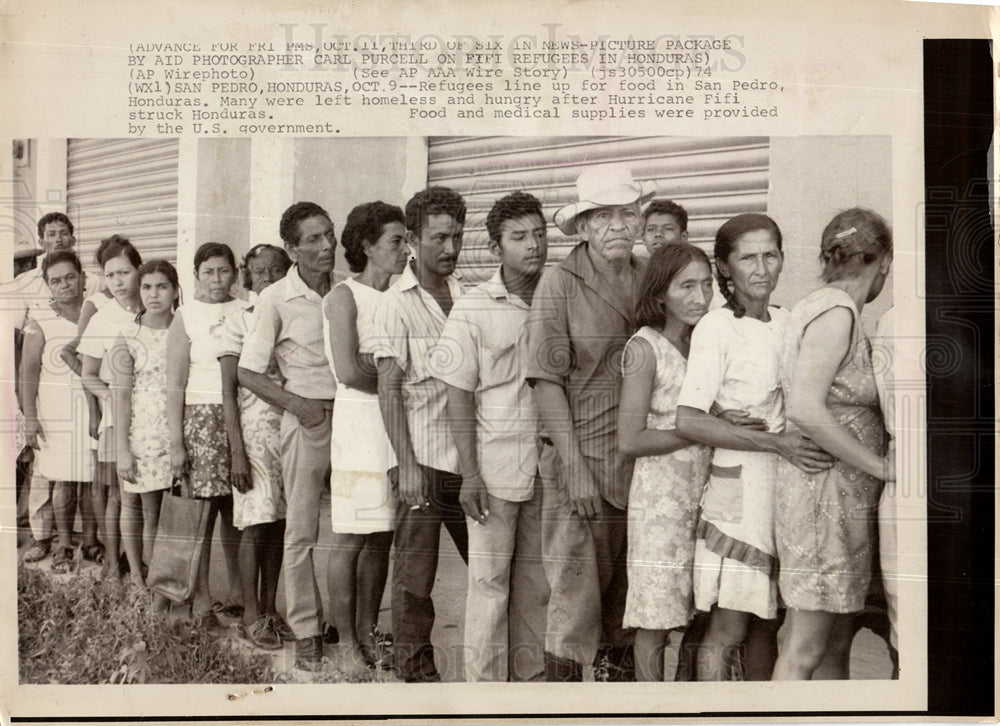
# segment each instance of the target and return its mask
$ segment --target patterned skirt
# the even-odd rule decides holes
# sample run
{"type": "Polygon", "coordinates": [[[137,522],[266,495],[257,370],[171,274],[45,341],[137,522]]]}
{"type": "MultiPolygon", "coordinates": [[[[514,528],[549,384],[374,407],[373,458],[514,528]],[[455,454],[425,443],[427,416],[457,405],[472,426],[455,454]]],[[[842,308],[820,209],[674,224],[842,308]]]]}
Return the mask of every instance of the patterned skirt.
{"type": "Polygon", "coordinates": [[[224,417],[224,409],[222,404],[191,404],[185,406],[184,421],[184,442],[189,461],[189,474],[193,498],[205,498],[231,495],[232,491],[230,480],[230,451],[224,417]]]}

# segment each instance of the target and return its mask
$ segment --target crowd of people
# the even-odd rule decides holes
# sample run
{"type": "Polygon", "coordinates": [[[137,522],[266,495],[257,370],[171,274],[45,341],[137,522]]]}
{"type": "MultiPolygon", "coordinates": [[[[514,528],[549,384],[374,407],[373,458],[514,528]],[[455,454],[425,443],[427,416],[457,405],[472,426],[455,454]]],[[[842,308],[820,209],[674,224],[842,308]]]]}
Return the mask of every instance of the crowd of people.
{"type": "Polygon", "coordinates": [[[194,254],[195,290],[182,292],[172,263],[147,259],[121,234],[102,240],[96,254],[104,284],[85,278],[69,217],[49,213],[38,222],[41,262],[16,279],[22,339],[18,394],[32,469],[19,496],[27,510],[33,540],[22,557],[68,573],[76,556],[102,563],[101,573],[150,590],[158,613],[185,605],[197,626],[220,631],[219,613],[235,619],[235,635],[265,650],[293,641],[296,667],[317,668],[333,625],[343,666],[357,674],[375,666],[387,636],[376,625],[386,585],[390,584],[392,667],[407,683],[440,681],[432,639],[434,586],[443,524],[468,568],[464,660],[466,681],[580,681],[589,666],[601,681],[846,678],[858,614],[883,582],[894,627],[892,552],[891,520],[878,529],[877,508],[895,480],[888,384],[874,365],[859,313],[881,290],[892,264],[892,232],[879,214],[858,207],[836,214],[817,240],[823,285],[788,310],[770,304],[784,261],[780,226],[765,214],[738,214],[717,229],[713,260],[687,240],[687,212],[621,165],[607,165],[580,173],[576,201],[556,211],[553,223],[579,242],[562,261],[547,267],[547,221],[538,198],[518,191],[497,200],[487,215],[488,247],[499,263],[489,280],[466,291],[453,275],[461,251],[467,204],[453,189],[429,186],[400,208],[377,200],[353,207],[339,236],[352,276],[337,282],[333,272],[338,241],[330,214],[310,201],[290,205],[279,222],[281,245],[257,244],[238,263],[229,245],[207,241],[194,254]],[[179,604],[152,582],[164,498],[177,495],[204,502],[209,521],[192,595],[179,604]],[[316,569],[321,497],[330,491],[329,611],[324,615],[316,569]],[[226,571],[224,594],[210,592],[210,551],[216,522],[226,571]],[[683,631],[676,673],[665,673],[664,655],[671,631],[683,631]],[[83,528],[79,549],[72,544],[78,505],[83,528]],[[284,613],[278,612],[278,585],[284,577],[284,613]],[[649,260],[632,253],[641,238],[649,260]]]}

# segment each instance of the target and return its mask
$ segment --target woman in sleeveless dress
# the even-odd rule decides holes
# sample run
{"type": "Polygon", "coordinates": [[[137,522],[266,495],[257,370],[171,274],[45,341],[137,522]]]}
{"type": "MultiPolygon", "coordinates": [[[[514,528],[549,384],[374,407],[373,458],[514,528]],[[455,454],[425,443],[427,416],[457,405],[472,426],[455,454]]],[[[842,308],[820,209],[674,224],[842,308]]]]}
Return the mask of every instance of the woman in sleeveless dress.
{"type": "Polygon", "coordinates": [[[618,420],[618,451],[636,460],[628,501],[628,587],[623,626],[637,629],[635,640],[636,678],[641,681],[663,681],[664,650],[670,629],[686,627],[694,614],[693,570],[698,509],[710,462],[711,448],[680,437],[675,430],[676,406],[685,372],[692,328],[707,311],[713,294],[710,260],[698,247],[673,243],[653,252],[643,279],[637,311],[638,331],[628,342],[624,351],[622,389],[618,420]]]}
{"type": "Polygon", "coordinates": [[[840,676],[846,678],[851,636],[850,615],[863,609],[871,580],[877,505],[883,481],[895,479],[893,455],[884,455],[885,434],[868,340],[862,329],[860,310],[879,295],[892,265],[892,237],[886,221],[870,210],[855,208],[838,214],[823,231],[820,257],[825,285],[794,306],[788,328],[781,374],[789,426],[803,432],[837,459],[833,468],[812,475],[781,463],[776,498],[776,543],[781,564],[780,591],[788,611],[779,636],[779,655],[774,672],[775,680],[810,679],[829,651],[840,654],[840,676]]]}
{"type": "Polygon", "coordinates": [[[62,354],[63,347],[75,337],[82,303],[85,279],[79,259],[70,250],[57,250],[48,255],[42,265],[42,275],[52,294],[51,310],[32,317],[26,327],[22,355],[21,388],[24,407],[26,444],[35,449],[34,473],[49,483],[57,535],[51,565],[56,573],[68,573],[73,566],[72,532],[76,510],[77,490],[81,483],[93,481],[93,472],[86,399],[80,377],[81,361],[75,354],[67,361],[62,354]]]}
{"type": "Polygon", "coordinates": [[[116,234],[102,240],[94,257],[103,273],[108,298],[102,290],[87,298],[81,311],[76,349],[82,356],[82,379],[84,387],[96,398],[98,405],[91,418],[91,432],[98,438],[97,461],[94,478],[94,506],[96,514],[104,517],[105,555],[102,577],[119,576],[128,560],[120,556],[120,521],[122,517],[136,516],[135,512],[121,510],[121,485],[117,478],[116,459],[116,437],[113,425],[114,410],[109,387],[113,377],[108,355],[122,327],[133,323],[141,307],[137,272],[142,263],[141,256],[128,239],[116,234]]]}
{"type": "Polygon", "coordinates": [[[328,356],[338,387],[332,422],[331,445],[331,518],[334,537],[329,566],[330,603],[348,669],[359,671],[376,662],[375,629],[386,579],[396,505],[387,472],[397,464],[379,411],[376,370],[371,357],[372,324],[375,308],[392,275],[401,274],[409,257],[402,210],[379,201],[356,206],[348,216],[342,236],[347,261],[356,276],[337,285],[324,299],[325,335],[328,356]]]}
{"type": "Polygon", "coordinates": [[[117,477],[121,483],[123,511],[130,515],[122,518],[122,535],[130,565],[130,580],[141,588],[146,585],[141,566],[143,561],[151,560],[158,524],[163,491],[170,487],[171,477],[166,408],[167,388],[166,381],[167,335],[179,297],[179,285],[176,269],[166,260],[154,260],[141,266],[138,271],[140,295],[144,309],[132,324],[124,326],[109,354],[114,373],[117,477]]]}

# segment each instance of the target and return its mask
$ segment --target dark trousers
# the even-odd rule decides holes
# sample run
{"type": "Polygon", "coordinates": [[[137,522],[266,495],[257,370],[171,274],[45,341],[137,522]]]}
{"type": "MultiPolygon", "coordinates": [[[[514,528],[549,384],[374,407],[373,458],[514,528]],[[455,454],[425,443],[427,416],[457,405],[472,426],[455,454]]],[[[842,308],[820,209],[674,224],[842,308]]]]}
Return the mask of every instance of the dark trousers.
{"type": "MultiPolygon", "coordinates": [[[[441,524],[445,525],[463,560],[468,564],[468,535],[464,514],[458,502],[462,481],[459,475],[421,466],[428,483],[430,506],[425,509],[411,509],[403,503],[399,503],[394,540],[394,560],[392,578],[392,627],[396,665],[399,675],[406,680],[434,680],[437,674],[430,638],[435,616],[431,594],[437,571],[441,524]]],[[[394,489],[398,489],[398,471],[394,469],[389,473],[394,489]]]]}

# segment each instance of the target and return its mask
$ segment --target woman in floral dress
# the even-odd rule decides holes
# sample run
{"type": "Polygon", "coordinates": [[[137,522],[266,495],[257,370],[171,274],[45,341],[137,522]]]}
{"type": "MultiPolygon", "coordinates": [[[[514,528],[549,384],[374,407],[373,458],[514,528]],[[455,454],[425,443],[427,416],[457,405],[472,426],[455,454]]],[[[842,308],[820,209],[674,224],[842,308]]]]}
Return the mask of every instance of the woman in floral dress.
{"type": "Polygon", "coordinates": [[[623,626],[638,628],[635,639],[636,678],[643,681],[663,681],[664,650],[669,630],[687,626],[694,613],[692,586],[697,516],[712,449],[680,437],[675,430],[676,404],[684,378],[692,328],[707,311],[712,295],[711,268],[707,256],[697,247],[677,244],[659,249],[651,256],[641,288],[637,317],[641,327],[625,347],[617,445],[623,455],[637,457],[628,502],[628,591],[623,626]]]}
{"type": "Polygon", "coordinates": [[[860,320],[861,309],[880,294],[892,263],[892,237],[886,221],[870,210],[855,208],[838,214],[823,231],[820,256],[825,286],[807,296],[793,308],[787,333],[781,374],[790,428],[800,430],[837,459],[833,467],[813,475],[781,463],[776,498],[776,542],[781,563],[780,592],[789,610],[779,636],[779,656],[774,669],[774,679],[809,679],[829,652],[840,653],[840,677],[846,678],[852,628],[849,615],[863,609],[871,580],[877,506],[883,481],[895,479],[893,454],[884,455],[885,434],[869,345],[860,320]]]}

